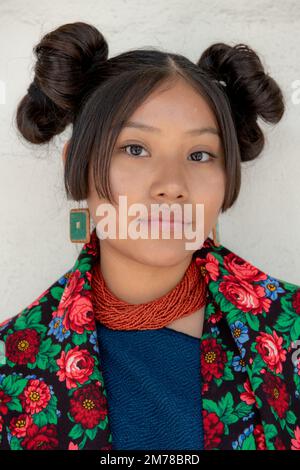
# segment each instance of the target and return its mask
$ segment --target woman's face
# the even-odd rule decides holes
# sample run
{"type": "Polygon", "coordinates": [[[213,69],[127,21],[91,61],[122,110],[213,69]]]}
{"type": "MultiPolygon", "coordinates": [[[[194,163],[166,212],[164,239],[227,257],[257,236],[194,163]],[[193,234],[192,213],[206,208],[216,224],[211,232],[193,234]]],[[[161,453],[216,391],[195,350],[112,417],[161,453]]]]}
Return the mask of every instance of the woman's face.
{"type": "MultiPolygon", "coordinates": [[[[185,204],[191,207],[193,219],[191,228],[196,229],[196,205],[203,204],[203,218],[197,222],[203,225],[203,239],[200,244],[192,250],[186,248],[186,242],[194,241],[187,237],[175,238],[171,228],[170,235],[164,240],[160,226],[159,239],[151,237],[150,226],[148,238],[119,238],[118,207],[116,207],[116,239],[100,239],[101,250],[106,248],[134,261],[154,266],[165,266],[177,264],[201,247],[217,220],[225,194],[225,180],[224,157],[220,137],[214,132],[189,132],[193,129],[212,128],[218,130],[216,119],[205,101],[192,87],[183,80],[179,80],[168,89],[163,85],[153,93],[130,117],[130,127],[123,127],[118,137],[113,153],[110,170],[111,189],[115,199],[119,203],[119,196],[126,196],[127,208],[136,203],[143,203],[150,215],[151,204],[163,204],[170,209],[173,203],[179,204],[183,212],[185,204]],[[145,127],[137,127],[137,124],[145,127]]],[[[89,177],[90,192],[87,201],[91,216],[95,224],[108,215],[96,215],[98,205],[104,203],[109,204],[107,200],[98,198],[90,170],[89,177]]],[[[127,216],[127,223],[137,219],[139,214],[127,216]]]]}

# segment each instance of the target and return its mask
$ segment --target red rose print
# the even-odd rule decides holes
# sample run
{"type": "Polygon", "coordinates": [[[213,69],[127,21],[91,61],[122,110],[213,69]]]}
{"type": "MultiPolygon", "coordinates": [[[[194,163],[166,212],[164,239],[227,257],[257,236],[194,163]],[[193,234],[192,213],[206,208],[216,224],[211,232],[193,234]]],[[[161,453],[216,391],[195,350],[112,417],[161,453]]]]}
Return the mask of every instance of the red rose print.
{"type": "Polygon", "coordinates": [[[224,267],[238,279],[243,280],[250,282],[258,281],[267,279],[267,275],[259,270],[254,266],[237,255],[232,252],[224,257],[224,267]]]}
{"type": "Polygon", "coordinates": [[[218,378],[222,377],[225,365],[227,358],[226,352],[222,348],[217,342],[215,338],[211,339],[203,340],[201,344],[201,368],[203,376],[205,381],[211,381],[213,377],[218,378]]]}
{"type": "Polygon", "coordinates": [[[294,431],[294,436],[295,438],[291,440],[291,450],[296,450],[300,451],[300,427],[298,426],[296,426],[296,429],[294,431]]]}
{"type": "Polygon", "coordinates": [[[250,312],[255,315],[264,312],[262,311],[268,312],[271,304],[271,300],[265,297],[265,291],[263,287],[259,285],[254,285],[242,280],[238,279],[231,275],[229,276],[223,276],[224,281],[220,283],[219,290],[226,298],[229,301],[236,306],[236,307],[244,312],[250,312]]]}
{"type": "Polygon", "coordinates": [[[278,415],[280,419],[284,418],[288,409],[289,403],[289,396],[287,391],[286,386],[282,379],[274,375],[267,371],[264,375],[264,382],[262,385],[263,390],[266,394],[268,403],[272,406],[278,415]]]}
{"type": "Polygon", "coordinates": [[[77,295],[74,297],[74,301],[67,309],[66,315],[63,320],[63,324],[67,330],[71,329],[81,335],[85,330],[93,330],[95,326],[94,325],[94,319],[92,303],[90,297],[77,295]]]}
{"type": "Polygon", "coordinates": [[[29,427],[33,424],[33,420],[31,416],[26,414],[22,414],[18,416],[13,418],[12,419],[10,423],[10,430],[12,434],[18,438],[21,438],[25,436],[28,428],[29,427]]]}
{"type": "Polygon", "coordinates": [[[8,411],[7,403],[9,403],[10,402],[12,398],[10,396],[6,395],[4,391],[2,390],[0,390],[0,415],[6,415],[8,411]]]}
{"type": "Polygon", "coordinates": [[[73,302],[75,298],[79,295],[83,288],[84,283],[84,279],[80,278],[81,272],[77,269],[72,275],[69,280],[65,287],[59,304],[59,308],[53,312],[53,317],[60,317],[64,316],[66,310],[73,302]]]}
{"type": "Polygon", "coordinates": [[[28,383],[24,389],[20,397],[20,400],[25,411],[27,413],[31,414],[38,413],[45,408],[46,408],[50,400],[51,396],[50,390],[47,384],[41,380],[35,379],[31,379],[28,383]]]}
{"type": "Polygon", "coordinates": [[[277,335],[276,331],[274,330],[272,335],[262,332],[256,339],[257,343],[255,347],[262,358],[269,368],[276,373],[282,373],[282,364],[286,359],[286,351],[282,347],[283,338],[277,335]]]}
{"type": "Polygon", "coordinates": [[[70,414],[74,417],[75,422],[80,423],[84,428],[91,429],[95,427],[100,421],[104,420],[107,415],[107,411],[106,400],[99,387],[94,384],[89,384],[75,391],[74,392],[70,401],[70,414]]]}
{"type": "Polygon", "coordinates": [[[66,385],[68,389],[72,388],[77,387],[77,381],[81,384],[87,381],[90,375],[92,374],[94,366],[94,359],[87,350],[80,350],[78,344],[75,348],[71,349],[66,353],[62,351],[60,358],[56,361],[60,368],[60,370],[56,373],[58,376],[60,381],[66,380],[66,385]]]}
{"type": "Polygon", "coordinates": [[[34,363],[36,360],[36,356],[39,350],[40,340],[39,336],[37,331],[33,329],[28,328],[21,330],[17,331],[8,336],[6,340],[6,350],[7,358],[11,361],[17,364],[21,364],[34,363]]]}
{"type": "Polygon", "coordinates": [[[218,416],[214,413],[208,413],[207,410],[203,410],[203,426],[205,430],[205,439],[204,446],[205,450],[210,450],[217,447],[221,441],[221,437],[224,431],[224,424],[220,420],[218,416]]]}
{"type": "Polygon", "coordinates": [[[210,253],[208,253],[205,259],[203,259],[196,257],[195,260],[196,264],[198,267],[206,283],[207,283],[211,280],[209,279],[217,280],[217,279],[219,275],[219,261],[210,253]]]}
{"type": "Polygon", "coordinates": [[[49,450],[54,449],[58,447],[58,439],[56,426],[53,424],[46,425],[39,429],[36,424],[32,424],[27,430],[27,434],[21,443],[24,448],[30,450],[49,450]]]}
{"type": "Polygon", "coordinates": [[[293,294],[292,299],[292,305],[298,315],[300,315],[300,289],[293,294]]]}
{"type": "Polygon", "coordinates": [[[247,378],[246,382],[242,385],[244,385],[245,392],[244,392],[240,394],[240,398],[249,405],[251,405],[255,403],[256,401],[254,393],[251,388],[250,382],[248,378],[247,378]]]}

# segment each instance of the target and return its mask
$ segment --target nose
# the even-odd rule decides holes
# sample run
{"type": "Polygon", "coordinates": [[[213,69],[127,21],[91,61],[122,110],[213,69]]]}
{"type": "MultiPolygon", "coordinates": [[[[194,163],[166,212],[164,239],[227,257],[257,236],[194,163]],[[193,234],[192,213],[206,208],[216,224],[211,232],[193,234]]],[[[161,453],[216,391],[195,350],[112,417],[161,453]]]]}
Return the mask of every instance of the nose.
{"type": "Polygon", "coordinates": [[[186,180],[182,170],[182,167],[178,166],[178,168],[170,168],[170,163],[168,168],[162,166],[161,171],[156,175],[155,179],[152,183],[151,188],[151,199],[161,203],[184,202],[188,196],[188,188],[186,180]]]}

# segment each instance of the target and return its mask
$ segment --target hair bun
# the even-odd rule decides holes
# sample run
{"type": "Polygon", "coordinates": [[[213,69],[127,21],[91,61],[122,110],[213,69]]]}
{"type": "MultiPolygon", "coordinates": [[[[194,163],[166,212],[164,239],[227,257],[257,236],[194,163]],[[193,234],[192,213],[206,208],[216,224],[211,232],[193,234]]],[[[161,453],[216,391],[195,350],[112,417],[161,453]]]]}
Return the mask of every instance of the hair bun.
{"type": "Polygon", "coordinates": [[[282,117],[285,109],[283,96],[280,88],[274,79],[265,72],[263,64],[255,51],[245,44],[239,44],[232,46],[222,43],[217,43],[212,45],[203,52],[197,64],[214,78],[227,84],[223,87],[229,99],[241,149],[241,156],[243,161],[253,160],[261,151],[264,145],[264,136],[256,121],[259,116],[266,122],[276,124],[282,117]]]}
{"type": "Polygon", "coordinates": [[[108,54],[108,46],[104,37],[94,26],[81,22],[65,24],[45,35],[33,50],[37,58],[34,70],[35,74],[34,80],[29,87],[28,91],[19,104],[16,118],[18,129],[25,138],[33,143],[42,143],[48,141],[55,135],[63,131],[66,125],[73,121],[75,115],[83,99],[93,87],[101,74],[101,69],[107,60],[108,54]]]}

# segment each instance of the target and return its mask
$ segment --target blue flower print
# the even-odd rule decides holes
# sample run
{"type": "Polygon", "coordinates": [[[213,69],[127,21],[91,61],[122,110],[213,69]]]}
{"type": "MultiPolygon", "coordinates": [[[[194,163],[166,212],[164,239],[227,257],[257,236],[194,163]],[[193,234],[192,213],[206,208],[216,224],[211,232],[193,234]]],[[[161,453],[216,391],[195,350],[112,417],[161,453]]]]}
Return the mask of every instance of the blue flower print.
{"type": "Polygon", "coordinates": [[[279,285],[279,281],[269,276],[266,280],[261,283],[261,285],[265,288],[266,296],[272,300],[273,301],[277,299],[279,293],[283,293],[286,291],[281,287],[279,285]]]}
{"type": "Polygon", "coordinates": [[[250,427],[245,429],[243,433],[240,435],[239,436],[237,441],[232,442],[232,446],[234,450],[241,450],[244,440],[251,434],[253,433],[254,427],[252,424],[250,427]]]}
{"type": "Polygon", "coordinates": [[[241,345],[247,341],[249,340],[248,329],[248,328],[244,323],[239,320],[237,320],[230,326],[232,335],[237,342],[241,345]]]}
{"type": "Polygon", "coordinates": [[[246,364],[244,359],[245,353],[246,352],[245,348],[241,348],[240,351],[240,356],[234,356],[232,361],[232,365],[233,365],[235,371],[240,372],[240,371],[244,372],[246,369],[246,364]]]}
{"type": "Polygon", "coordinates": [[[70,335],[70,331],[65,329],[65,328],[62,322],[62,318],[58,317],[54,317],[51,322],[50,321],[48,335],[52,334],[61,342],[70,335]]]}

